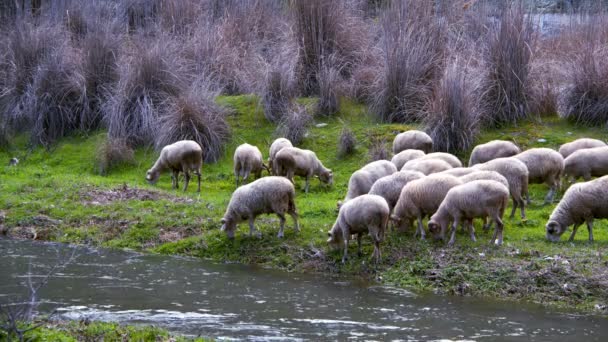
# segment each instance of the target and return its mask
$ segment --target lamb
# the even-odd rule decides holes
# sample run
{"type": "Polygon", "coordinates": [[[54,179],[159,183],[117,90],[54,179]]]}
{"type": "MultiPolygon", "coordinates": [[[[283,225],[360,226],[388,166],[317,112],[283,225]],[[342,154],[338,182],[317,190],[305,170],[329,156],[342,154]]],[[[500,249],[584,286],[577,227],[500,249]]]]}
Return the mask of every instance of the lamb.
{"type": "Polygon", "coordinates": [[[425,155],[424,151],[413,149],[408,149],[400,152],[392,157],[391,161],[399,171],[402,168],[404,164],[411,160],[419,158],[425,155]]]}
{"type": "Polygon", "coordinates": [[[233,160],[234,162],[234,171],[237,188],[239,185],[239,178],[241,178],[243,182],[246,181],[250,174],[253,173],[256,179],[261,177],[263,168],[270,172],[267,167],[263,162],[262,154],[257,147],[246,143],[246,144],[239,145],[235,151],[233,160]]]}
{"type": "Polygon", "coordinates": [[[186,191],[189,183],[191,170],[198,178],[198,187],[197,192],[200,192],[201,176],[201,170],[203,162],[203,150],[197,142],[190,140],[182,140],[166,146],[161,150],[160,155],[156,162],[146,173],[146,180],[151,184],[155,184],[158,180],[161,173],[167,170],[172,170],[172,189],[178,188],[178,180],[179,172],[183,172],[185,176],[185,182],[183,191],[186,191]]]}
{"type": "Polygon", "coordinates": [[[273,141],[273,142],[270,147],[269,154],[268,164],[271,169],[271,173],[273,175],[277,175],[275,170],[272,169],[273,167],[273,162],[276,155],[282,148],[287,147],[293,147],[291,141],[285,138],[278,138],[273,141]]]}
{"type": "Polygon", "coordinates": [[[433,142],[430,136],[422,131],[414,130],[410,130],[405,132],[398,134],[395,138],[393,142],[393,154],[397,154],[404,150],[409,149],[416,149],[421,150],[426,153],[432,152],[433,146],[433,142]]]}
{"type": "Polygon", "coordinates": [[[608,219],[608,176],[604,176],[591,181],[572,185],[566,192],[562,199],[552,213],[546,225],[546,238],[550,241],[557,242],[570,225],[573,225],[573,229],[568,241],[573,241],[579,226],[584,222],[587,224],[589,235],[589,241],[593,243],[593,222],[595,218],[604,219],[608,219]]]}
{"type": "Polygon", "coordinates": [[[387,201],[390,211],[392,211],[398,201],[402,188],[411,181],[425,177],[425,175],[416,171],[400,171],[387,176],[385,176],[377,180],[370,189],[369,194],[379,195],[387,201]]]}
{"type": "Polygon", "coordinates": [[[565,144],[561,145],[559,149],[559,153],[563,156],[564,159],[573,153],[577,151],[582,149],[586,149],[598,147],[602,147],[606,146],[606,143],[600,140],[588,138],[581,138],[565,144]]]}
{"type": "Polygon", "coordinates": [[[592,177],[600,177],[608,174],[608,146],[577,150],[564,160],[564,175],[572,182],[581,177],[586,181],[590,181],[592,177]]]}
{"type": "Polygon", "coordinates": [[[408,162],[402,167],[401,171],[407,170],[414,171],[418,171],[426,175],[440,172],[453,168],[450,164],[442,160],[438,159],[415,159],[408,162]]]}
{"type": "Polygon", "coordinates": [[[420,179],[409,182],[402,190],[391,217],[395,224],[402,231],[409,230],[413,223],[413,219],[417,219],[418,223],[415,236],[420,235],[421,239],[425,239],[426,233],[422,223],[423,218],[436,212],[448,191],[454,187],[464,183],[456,177],[448,175],[432,175],[420,179]]]}
{"type": "Polygon", "coordinates": [[[277,236],[282,239],[285,222],[285,213],[289,214],[294,220],[294,231],[299,232],[298,216],[295,204],[295,189],[292,183],[284,177],[268,176],[254,181],[238,188],[233,193],[225,213],[221,221],[222,225],[221,230],[226,232],[229,239],[233,239],[237,228],[237,224],[245,220],[249,220],[250,236],[252,236],[256,230],[254,224],[255,219],[258,215],[274,213],[280,218],[280,228],[277,236]]]}
{"type": "MultiPolygon", "coordinates": [[[[513,157],[523,162],[528,169],[528,184],[540,184],[545,183],[551,188],[545,198],[545,204],[552,202],[556,192],[561,186],[561,177],[564,170],[564,160],[561,154],[554,150],[547,148],[533,148],[520,153],[513,157]]],[[[530,195],[526,192],[527,203],[530,204],[530,195]]]]}
{"type": "Polygon", "coordinates": [[[428,154],[427,154],[417,159],[423,160],[430,159],[439,159],[444,161],[451,165],[454,168],[461,167],[463,166],[461,161],[455,156],[449,153],[441,152],[436,152],[428,154]]]}
{"type": "Polygon", "coordinates": [[[380,243],[383,241],[389,218],[389,207],[384,198],[376,195],[364,194],[344,204],[340,209],[337,219],[332,228],[328,233],[329,237],[327,241],[332,247],[337,248],[343,245],[344,251],[342,263],[345,263],[347,257],[349,240],[352,234],[357,234],[358,250],[358,254],[361,255],[361,239],[364,233],[368,232],[374,243],[374,251],[372,255],[377,263],[381,260],[380,243]]]}
{"type": "Polygon", "coordinates": [[[513,206],[510,217],[513,218],[516,210],[519,207],[521,211],[521,216],[522,220],[526,220],[524,195],[528,193],[528,170],[526,165],[518,159],[511,157],[506,158],[499,158],[491,160],[481,164],[475,164],[472,168],[476,170],[496,171],[507,179],[509,186],[509,191],[513,202],[513,206]]]}
{"type": "Polygon", "coordinates": [[[349,179],[348,190],[347,194],[343,202],[338,202],[338,209],[345,202],[364,194],[367,194],[378,179],[393,174],[397,171],[396,167],[391,162],[384,160],[380,160],[369,163],[360,169],[354,172],[349,179]]]}
{"type": "Polygon", "coordinates": [[[521,151],[515,144],[509,141],[499,140],[494,140],[487,143],[475,146],[472,152],[470,157],[468,166],[470,167],[477,164],[484,163],[491,160],[499,158],[503,158],[513,156],[520,153],[521,151]]]}
{"type": "Polygon", "coordinates": [[[471,168],[463,167],[456,167],[454,168],[442,171],[436,174],[449,175],[456,177],[461,177],[472,173],[477,172],[477,171],[471,168]]]}
{"type": "Polygon", "coordinates": [[[332,170],[325,168],[321,162],[313,151],[301,149],[294,147],[284,147],[276,154],[273,163],[273,167],[277,175],[287,177],[293,184],[294,180],[293,178],[295,174],[306,178],[305,192],[308,193],[309,189],[310,178],[317,175],[320,181],[329,185],[333,184],[333,175],[332,170]]]}
{"type": "Polygon", "coordinates": [[[496,224],[496,228],[493,236],[491,242],[501,246],[503,239],[503,231],[504,225],[502,220],[509,198],[509,190],[504,184],[491,180],[476,180],[452,188],[448,191],[443,201],[436,212],[430,219],[428,223],[429,230],[433,235],[435,239],[445,239],[445,233],[450,222],[453,222],[451,230],[451,236],[448,245],[453,246],[455,239],[456,230],[461,221],[466,221],[468,225],[471,239],[476,242],[475,231],[472,222],[474,218],[490,216],[496,224]]]}

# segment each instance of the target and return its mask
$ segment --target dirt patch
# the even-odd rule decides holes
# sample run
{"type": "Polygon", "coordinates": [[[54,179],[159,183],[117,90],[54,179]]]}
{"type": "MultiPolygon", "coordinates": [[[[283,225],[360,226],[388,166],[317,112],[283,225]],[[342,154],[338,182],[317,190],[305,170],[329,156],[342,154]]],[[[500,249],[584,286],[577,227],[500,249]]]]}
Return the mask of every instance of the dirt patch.
{"type": "Polygon", "coordinates": [[[83,203],[89,205],[106,205],[118,201],[136,200],[145,201],[153,201],[162,199],[171,201],[175,203],[191,203],[195,201],[189,198],[179,197],[156,191],[129,187],[128,185],[124,184],[122,186],[110,190],[92,189],[88,189],[80,194],[83,203]]]}

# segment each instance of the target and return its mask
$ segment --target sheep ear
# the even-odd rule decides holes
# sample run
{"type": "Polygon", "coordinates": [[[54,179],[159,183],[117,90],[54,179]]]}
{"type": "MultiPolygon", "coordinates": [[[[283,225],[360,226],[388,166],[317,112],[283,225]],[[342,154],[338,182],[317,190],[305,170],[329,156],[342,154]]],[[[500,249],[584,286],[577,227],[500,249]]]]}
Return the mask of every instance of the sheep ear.
{"type": "Polygon", "coordinates": [[[227,219],[223,218],[219,221],[223,224],[227,223],[226,222],[226,220],[227,219]]]}
{"type": "Polygon", "coordinates": [[[327,243],[331,243],[333,240],[331,237],[327,239],[327,243]]]}
{"type": "Polygon", "coordinates": [[[330,231],[327,232],[328,237],[331,237],[332,235],[330,231]]]}

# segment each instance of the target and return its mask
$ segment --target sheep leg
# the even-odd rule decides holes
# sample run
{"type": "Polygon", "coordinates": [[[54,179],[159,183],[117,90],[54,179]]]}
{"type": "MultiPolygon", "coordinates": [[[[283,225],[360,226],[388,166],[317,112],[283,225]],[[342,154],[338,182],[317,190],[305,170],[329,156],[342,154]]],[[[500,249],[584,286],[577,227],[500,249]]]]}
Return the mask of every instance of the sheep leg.
{"type": "Polygon", "coordinates": [[[184,172],[185,178],[185,182],[183,190],[185,192],[187,189],[190,179],[190,173],[187,171],[184,172]]]}
{"type": "Polygon", "coordinates": [[[277,237],[279,238],[283,238],[284,236],[284,227],[286,219],[285,218],[284,214],[278,213],[277,212],[277,216],[279,216],[280,220],[280,228],[277,237]]]}
{"type": "Polygon", "coordinates": [[[305,183],[306,181],[305,186],[305,193],[308,193],[309,191],[310,176],[308,174],[306,177],[305,183]]]}
{"type": "Polygon", "coordinates": [[[468,221],[467,219],[468,229],[470,236],[471,240],[474,242],[476,241],[475,230],[472,219],[469,219],[468,221]]]}
{"type": "Polygon", "coordinates": [[[589,234],[589,242],[593,242],[594,241],[593,234],[593,219],[591,218],[592,219],[587,219],[587,221],[586,221],[589,234]]]}
{"type": "Polygon", "coordinates": [[[246,183],[250,174],[250,171],[249,170],[245,170],[244,173],[242,180],[243,183],[246,183]]]}
{"type": "Polygon", "coordinates": [[[568,240],[570,242],[574,241],[574,238],[576,234],[580,224],[574,224],[572,232],[568,240]]]}
{"type": "Polygon", "coordinates": [[[344,252],[342,260],[343,265],[346,261],[348,252],[348,246],[350,237],[350,233],[348,228],[346,227],[342,227],[343,238],[344,242],[344,252]]]}
{"type": "Polygon", "coordinates": [[[422,220],[422,216],[420,214],[417,218],[418,224],[417,228],[417,232],[419,232],[421,241],[426,239],[426,232],[423,226],[422,220]]]}
{"type": "Polygon", "coordinates": [[[178,170],[172,170],[172,189],[177,189],[179,186],[178,182],[179,172],[178,170]]]}
{"type": "Polygon", "coordinates": [[[201,188],[201,172],[197,170],[195,173],[196,174],[198,179],[198,183],[197,192],[201,193],[200,192],[201,188]]]}
{"type": "Polygon", "coordinates": [[[448,246],[453,246],[455,242],[455,237],[457,228],[459,224],[459,218],[455,216],[453,224],[451,228],[451,237],[448,243],[448,246]]]}
{"type": "Polygon", "coordinates": [[[375,258],[375,262],[376,264],[380,263],[381,259],[381,255],[379,243],[380,243],[379,241],[375,240],[374,243],[374,253],[373,253],[375,258]]]}
{"type": "Polygon", "coordinates": [[[362,234],[360,233],[357,234],[358,251],[358,255],[360,258],[362,254],[361,250],[362,238],[362,234]]]}
{"type": "Polygon", "coordinates": [[[510,219],[513,219],[517,208],[518,208],[519,201],[513,196],[512,197],[513,206],[512,209],[510,216],[510,219]]]}
{"type": "Polygon", "coordinates": [[[550,184],[550,189],[545,198],[544,205],[552,203],[556,192],[558,187],[557,182],[552,182],[551,186],[550,184]]]}
{"type": "Polygon", "coordinates": [[[235,170],[234,175],[235,173],[235,184],[238,189],[239,183],[239,171],[235,170]]]}
{"type": "Polygon", "coordinates": [[[496,227],[491,241],[490,244],[502,245],[503,239],[503,232],[504,224],[500,218],[499,216],[495,215],[493,218],[494,222],[496,223],[496,227]]]}
{"type": "MultiPolygon", "coordinates": [[[[256,232],[256,229],[254,225],[254,219],[256,219],[252,216],[250,216],[249,221],[249,226],[250,230],[249,235],[250,237],[253,236],[254,232],[256,232]]],[[[261,238],[261,232],[258,232],[257,236],[260,238],[261,238]]]]}

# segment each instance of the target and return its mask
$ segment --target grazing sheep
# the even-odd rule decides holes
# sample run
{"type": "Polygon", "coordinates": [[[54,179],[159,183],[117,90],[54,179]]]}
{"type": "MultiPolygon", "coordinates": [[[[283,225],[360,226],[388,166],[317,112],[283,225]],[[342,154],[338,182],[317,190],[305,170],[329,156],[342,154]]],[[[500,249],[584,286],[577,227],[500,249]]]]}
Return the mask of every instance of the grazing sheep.
{"type": "Polygon", "coordinates": [[[249,144],[241,144],[235,151],[233,160],[234,162],[234,171],[237,188],[239,185],[239,178],[241,178],[243,182],[246,181],[250,174],[253,173],[256,179],[261,177],[263,168],[270,172],[267,167],[263,162],[262,154],[257,147],[249,144]]]}
{"type": "MultiPolygon", "coordinates": [[[[468,183],[473,181],[482,180],[489,180],[496,181],[502,184],[508,188],[509,184],[506,178],[499,173],[494,171],[476,170],[468,175],[464,175],[459,177],[464,183],[468,183]]],[[[491,228],[491,224],[488,224],[487,217],[483,217],[483,229],[487,230],[491,228]]]]}
{"type": "Polygon", "coordinates": [[[284,177],[268,176],[257,180],[236,189],[233,193],[225,213],[221,221],[222,225],[221,230],[226,232],[229,239],[233,239],[237,228],[237,224],[245,220],[249,220],[250,236],[256,231],[254,224],[255,219],[258,215],[274,213],[280,218],[280,228],[277,236],[282,239],[285,222],[285,213],[289,214],[294,220],[294,231],[299,232],[298,216],[295,204],[295,189],[292,183],[284,177]]]}
{"type": "Polygon", "coordinates": [[[454,168],[442,171],[436,174],[449,175],[456,177],[461,177],[472,173],[477,172],[477,171],[471,168],[463,167],[456,167],[454,168]]]}
{"type": "MultiPolygon", "coordinates": [[[[551,188],[545,198],[545,204],[552,202],[556,192],[561,186],[561,179],[564,169],[564,159],[557,151],[547,148],[533,148],[522,152],[514,157],[524,163],[528,169],[528,184],[540,184],[545,183],[551,188]]],[[[528,193],[526,193],[527,203],[529,205],[531,201],[528,193]]]]}
{"type": "Polygon", "coordinates": [[[438,159],[416,159],[408,162],[402,167],[401,171],[407,170],[414,171],[418,171],[426,175],[440,172],[453,168],[450,164],[442,160],[438,159]]]}
{"type": "Polygon", "coordinates": [[[608,219],[608,175],[591,181],[572,185],[566,192],[562,199],[552,213],[546,225],[546,235],[547,239],[554,242],[558,241],[563,233],[567,230],[570,225],[574,225],[569,241],[573,241],[578,228],[584,221],[587,225],[589,236],[589,241],[593,243],[593,221],[595,218],[602,219],[608,219]]]}
{"type": "Polygon", "coordinates": [[[498,140],[494,140],[487,143],[478,145],[473,148],[470,158],[468,166],[470,167],[477,164],[484,163],[491,160],[499,158],[503,158],[513,156],[520,153],[521,151],[515,144],[509,141],[498,140]]]}
{"type": "Polygon", "coordinates": [[[419,158],[420,160],[431,159],[437,159],[442,160],[446,162],[452,166],[454,168],[461,167],[463,166],[461,161],[455,156],[449,153],[441,152],[433,152],[435,153],[430,153],[423,156],[419,158]]]}
{"type": "Polygon", "coordinates": [[[348,244],[352,234],[357,234],[358,250],[358,254],[361,255],[361,239],[364,233],[368,232],[374,243],[374,251],[372,255],[377,263],[381,261],[380,242],[383,241],[389,218],[389,207],[386,201],[382,197],[375,195],[365,194],[354,199],[343,205],[340,209],[337,219],[332,228],[328,233],[329,237],[327,241],[332,247],[337,248],[343,245],[344,251],[342,263],[346,261],[348,250],[348,244]]]}
{"type": "Polygon", "coordinates": [[[397,170],[395,166],[391,162],[384,160],[379,160],[367,164],[363,167],[352,174],[349,181],[347,194],[344,200],[338,203],[338,209],[341,207],[342,203],[346,202],[361,195],[368,193],[376,181],[381,178],[395,173],[397,170]]]}
{"type": "Polygon", "coordinates": [[[273,163],[274,170],[276,170],[277,175],[287,177],[290,181],[294,182],[294,175],[302,176],[306,178],[305,192],[308,193],[309,188],[310,178],[314,176],[318,176],[319,180],[324,183],[331,185],[333,182],[333,175],[332,170],[325,168],[314,152],[309,150],[305,150],[294,147],[284,147],[276,154],[273,163]]]}
{"type": "Polygon", "coordinates": [[[197,175],[198,179],[198,187],[197,192],[200,192],[201,176],[201,170],[203,162],[203,150],[197,142],[190,140],[182,140],[166,146],[161,151],[159,157],[153,166],[146,172],[146,180],[151,184],[155,184],[158,180],[161,173],[167,170],[172,170],[172,189],[178,188],[178,180],[179,172],[183,172],[185,176],[185,182],[183,191],[186,191],[190,178],[190,171],[197,175]]]}
{"type": "Polygon", "coordinates": [[[408,149],[400,152],[392,157],[391,161],[399,171],[402,168],[404,164],[411,160],[419,158],[425,155],[424,151],[413,149],[408,149]]]}
{"type": "Polygon", "coordinates": [[[491,160],[481,164],[475,164],[472,168],[477,170],[496,171],[507,179],[509,186],[509,191],[513,201],[513,206],[510,217],[513,218],[516,210],[519,207],[521,211],[521,216],[522,220],[526,220],[524,195],[528,193],[528,170],[526,165],[518,159],[511,157],[506,158],[499,158],[491,160]]]}
{"type": "Polygon", "coordinates": [[[411,227],[415,218],[418,222],[415,236],[420,235],[421,239],[425,239],[426,233],[422,223],[423,218],[436,212],[448,191],[455,186],[463,184],[461,180],[456,177],[447,175],[431,175],[420,179],[409,182],[402,190],[391,217],[397,227],[402,231],[408,231],[411,227]]]}
{"type": "Polygon", "coordinates": [[[416,149],[421,150],[426,153],[432,152],[433,146],[433,142],[430,136],[422,131],[414,130],[410,130],[405,132],[398,134],[395,138],[393,142],[393,154],[397,154],[402,151],[408,149],[416,149]]]}
{"type": "Polygon", "coordinates": [[[392,211],[398,201],[402,188],[411,181],[425,177],[425,175],[416,171],[400,171],[387,176],[385,176],[377,180],[370,189],[369,194],[372,194],[382,196],[388,203],[390,211],[392,211]]]}
{"type": "Polygon", "coordinates": [[[502,220],[509,198],[509,193],[508,189],[504,184],[491,180],[476,180],[452,188],[448,191],[443,201],[436,212],[430,219],[428,223],[429,232],[431,232],[435,238],[444,240],[449,223],[453,221],[451,232],[451,237],[448,245],[451,246],[455,243],[455,235],[457,227],[462,221],[466,221],[468,225],[471,239],[476,242],[475,231],[472,222],[473,219],[481,217],[484,218],[491,217],[496,224],[496,228],[491,243],[496,242],[497,245],[501,245],[503,241],[503,230],[504,226],[502,220]]]}
{"type": "Polygon", "coordinates": [[[606,143],[600,140],[588,138],[581,138],[565,144],[561,145],[559,149],[559,153],[563,156],[564,159],[576,151],[583,149],[586,149],[598,147],[602,147],[606,146],[606,143]]]}
{"type": "Polygon", "coordinates": [[[19,159],[15,157],[14,157],[9,160],[9,164],[7,165],[11,166],[15,166],[19,163],[19,159]]]}
{"type": "Polygon", "coordinates": [[[586,181],[590,181],[592,177],[600,177],[608,174],[608,146],[577,150],[564,160],[564,176],[572,182],[581,177],[586,181]]]}
{"type": "Polygon", "coordinates": [[[272,175],[277,175],[275,170],[272,169],[273,167],[273,162],[276,155],[282,148],[287,147],[293,147],[291,141],[285,138],[278,138],[273,141],[273,142],[270,147],[269,154],[268,164],[271,169],[271,176],[272,175]]]}

